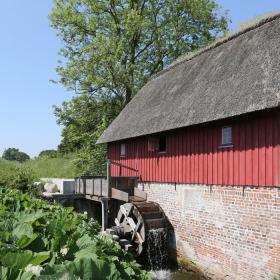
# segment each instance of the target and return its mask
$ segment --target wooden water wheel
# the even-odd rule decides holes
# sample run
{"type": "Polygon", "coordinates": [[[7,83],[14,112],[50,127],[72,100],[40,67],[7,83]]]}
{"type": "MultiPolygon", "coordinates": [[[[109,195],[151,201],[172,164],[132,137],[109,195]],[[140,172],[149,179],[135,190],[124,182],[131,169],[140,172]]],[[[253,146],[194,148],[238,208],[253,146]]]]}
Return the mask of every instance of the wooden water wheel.
{"type": "Polygon", "coordinates": [[[135,250],[137,256],[141,255],[144,249],[147,237],[146,235],[149,230],[160,230],[158,229],[167,230],[167,220],[165,215],[158,203],[152,202],[132,202],[121,205],[117,216],[115,220],[116,227],[112,227],[116,233],[116,234],[120,236],[121,240],[127,240],[131,246],[132,245],[135,250]]]}

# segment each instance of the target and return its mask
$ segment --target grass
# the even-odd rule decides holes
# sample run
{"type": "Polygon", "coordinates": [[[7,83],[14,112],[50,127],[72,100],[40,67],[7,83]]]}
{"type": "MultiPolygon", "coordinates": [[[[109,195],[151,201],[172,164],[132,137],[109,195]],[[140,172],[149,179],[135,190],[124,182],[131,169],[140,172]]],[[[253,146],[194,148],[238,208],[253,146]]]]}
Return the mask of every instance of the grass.
{"type": "Polygon", "coordinates": [[[21,165],[20,163],[12,161],[8,161],[2,158],[0,158],[0,174],[5,173],[3,174],[8,173],[9,173],[11,169],[14,169],[12,168],[17,167],[21,165]]]}
{"type": "Polygon", "coordinates": [[[22,164],[17,162],[9,161],[0,158],[0,174],[6,174],[10,173],[11,169],[15,167],[25,166],[31,169],[41,178],[47,178],[45,177],[54,178],[73,178],[78,175],[77,170],[75,166],[75,156],[68,156],[66,157],[54,158],[50,158],[44,157],[30,160],[22,164]]]}
{"type": "Polygon", "coordinates": [[[42,177],[47,178],[45,177],[52,178],[73,178],[77,175],[77,171],[74,163],[76,158],[72,157],[64,157],[60,158],[39,158],[34,160],[30,160],[24,164],[28,167],[29,167],[42,178],[42,177]]]}

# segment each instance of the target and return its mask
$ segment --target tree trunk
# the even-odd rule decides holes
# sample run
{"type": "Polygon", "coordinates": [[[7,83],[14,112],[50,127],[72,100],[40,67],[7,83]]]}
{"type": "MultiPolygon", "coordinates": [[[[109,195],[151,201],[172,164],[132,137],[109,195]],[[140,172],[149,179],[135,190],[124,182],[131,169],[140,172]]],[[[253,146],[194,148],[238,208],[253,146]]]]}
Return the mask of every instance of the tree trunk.
{"type": "Polygon", "coordinates": [[[132,97],[132,92],[130,88],[127,88],[126,91],[125,100],[124,107],[131,101],[132,97]]]}

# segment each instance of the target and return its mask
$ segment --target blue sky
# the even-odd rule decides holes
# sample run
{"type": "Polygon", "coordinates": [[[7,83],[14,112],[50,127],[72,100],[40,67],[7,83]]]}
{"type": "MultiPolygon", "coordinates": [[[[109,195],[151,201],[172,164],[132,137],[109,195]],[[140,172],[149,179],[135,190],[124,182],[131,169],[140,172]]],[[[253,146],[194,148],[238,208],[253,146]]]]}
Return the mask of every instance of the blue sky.
{"type": "MultiPolygon", "coordinates": [[[[59,105],[64,100],[69,100],[73,94],[65,91],[60,85],[51,84],[48,80],[56,78],[55,68],[58,57],[57,53],[61,45],[53,30],[49,26],[48,15],[52,5],[52,0],[12,0],[1,2],[0,30],[1,34],[0,55],[1,66],[0,74],[0,155],[7,147],[16,147],[32,156],[37,155],[41,150],[56,148],[60,141],[61,127],[57,126],[53,111],[52,105],[59,105]]],[[[218,4],[229,11],[229,15],[232,20],[230,29],[235,31],[240,23],[261,14],[280,10],[280,0],[217,0],[218,4]]]]}

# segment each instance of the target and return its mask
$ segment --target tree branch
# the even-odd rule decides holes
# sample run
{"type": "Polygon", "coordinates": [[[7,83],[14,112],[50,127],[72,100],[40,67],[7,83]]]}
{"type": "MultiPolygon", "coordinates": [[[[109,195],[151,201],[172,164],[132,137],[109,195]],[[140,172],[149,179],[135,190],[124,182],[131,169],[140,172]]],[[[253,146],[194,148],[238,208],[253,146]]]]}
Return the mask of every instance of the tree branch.
{"type": "Polygon", "coordinates": [[[152,39],[148,42],[150,43],[145,44],[147,45],[137,53],[134,58],[135,58],[135,60],[145,51],[153,44],[153,40],[152,39]]]}

